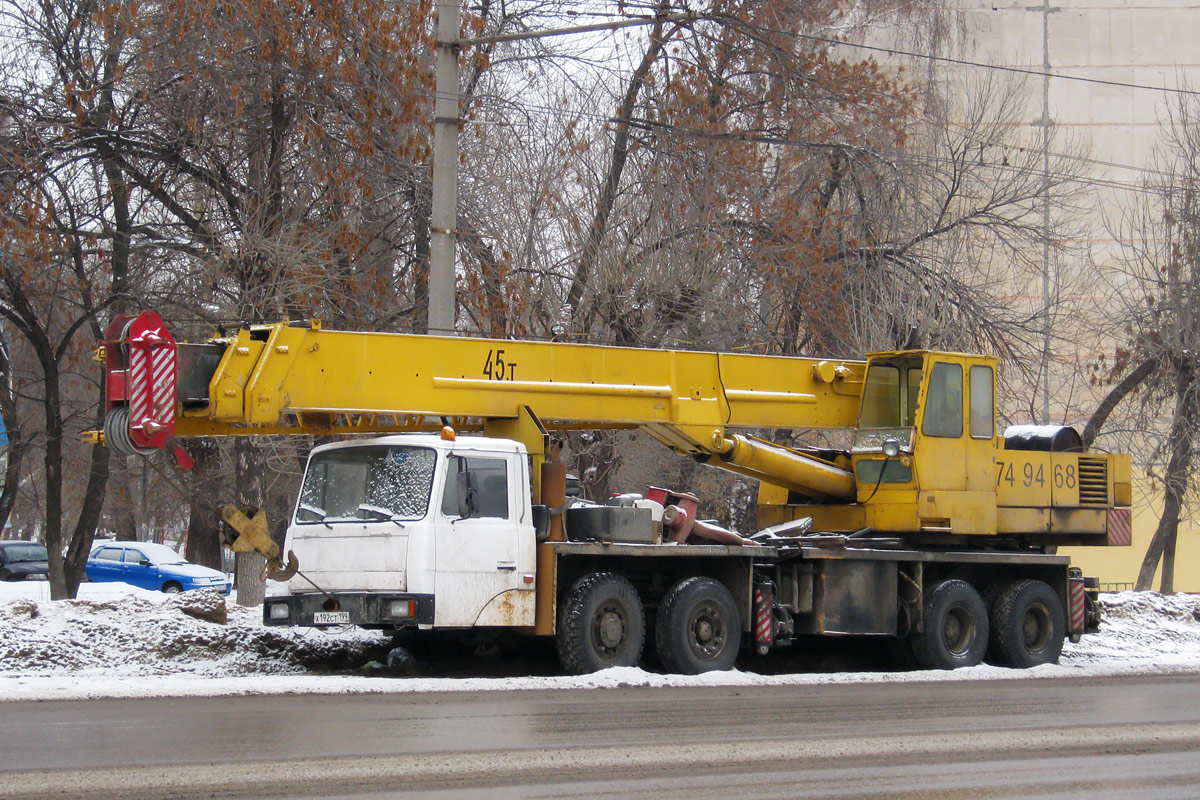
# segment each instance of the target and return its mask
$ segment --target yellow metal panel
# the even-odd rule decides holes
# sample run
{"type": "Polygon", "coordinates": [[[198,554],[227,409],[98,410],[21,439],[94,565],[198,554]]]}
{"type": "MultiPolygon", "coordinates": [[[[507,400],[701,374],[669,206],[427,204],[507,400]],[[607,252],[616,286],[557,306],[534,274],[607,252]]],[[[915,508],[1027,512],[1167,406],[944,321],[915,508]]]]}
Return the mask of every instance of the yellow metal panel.
{"type": "Polygon", "coordinates": [[[245,389],[253,369],[261,355],[264,342],[251,340],[248,331],[242,330],[227,348],[211,381],[209,390],[211,407],[208,413],[212,418],[220,420],[239,421],[244,418],[245,396],[245,389]]]}
{"type": "Polygon", "coordinates": [[[1020,508],[1002,507],[997,509],[997,529],[999,533],[1008,534],[1031,533],[1046,533],[1050,527],[1050,514],[1048,508],[1020,508]]]}
{"type": "Polygon", "coordinates": [[[1131,458],[1130,454],[1114,454],[1110,456],[1111,462],[1111,478],[1113,486],[1113,504],[1117,506],[1132,506],[1131,458]]]}
{"type": "Polygon", "coordinates": [[[278,325],[273,327],[262,351],[266,357],[259,358],[246,387],[246,412],[248,421],[257,424],[271,424],[277,422],[284,410],[290,403],[290,394],[285,384],[293,363],[301,356],[299,349],[303,346],[308,330],[278,325]]]}
{"type": "Polygon", "coordinates": [[[760,482],[758,486],[758,502],[760,505],[770,505],[774,506],[786,504],[789,494],[787,489],[768,482],[760,482]]]}
{"type": "Polygon", "coordinates": [[[1057,507],[1074,507],[1080,505],[1079,486],[1078,454],[1072,453],[1051,453],[1052,479],[1052,506],[1057,507]]]}
{"type": "Polygon", "coordinates": [[[918,506],[917,502],[918,492],[914,489],[889,492],[881,490],[867,507],[866,525],[876,530],[894,532],[907,532],[916,530],[918,526],[918,506]]]}
{"type": "Polygon", "coordinates": [[[1050,452],[1002,450],[996,456],[996,503],[1002,507],[1044,508],[1050,506],[1053,483],[1053,473],[1050,452]]]}
{"type": "Polygon", "coordinates": [[[921,520],[948,520],[953,534],[980,535],[991,535],[997,532],[997,517],[996,496],[993,492],[923,491],[919,495],[918,509],[921,520]]]}
{"type": "Polygon", "coordinates": [[[1051,519],[1051,533],[1086,533],[1105,534],[1107,530],[1107,509],[1079,508],[1056,508],[1050,509],[1051,519]]]}
{"type": "Polygon", "coordinates": [[[811,516],[814,521],[813,530],[822,531],[841,531],[852,532],[868,527],[866,507],[860,505],[846,506],[825,505],[793,506],[796,510],[795,517],[811,516]]]}

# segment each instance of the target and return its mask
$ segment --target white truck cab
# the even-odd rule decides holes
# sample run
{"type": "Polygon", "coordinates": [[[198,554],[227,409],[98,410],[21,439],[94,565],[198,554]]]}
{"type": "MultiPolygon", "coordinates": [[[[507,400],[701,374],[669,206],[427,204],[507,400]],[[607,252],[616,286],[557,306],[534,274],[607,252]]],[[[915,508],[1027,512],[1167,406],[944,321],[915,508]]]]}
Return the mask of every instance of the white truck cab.
{"type": "Polygon", "coordinates": [[[286,583],[286,593],[267,598],[268,623],[299,625],[350,623],[366,627],[474,628],[531,626],[534,622],[536,546],[530,495],[529,460],[524,446],[513,440],[466,436],[451,438],[430,434],[402,434],[323,445],[310,454],[298,502],[286,535],[285,550],[292,550],[306,570],[286,583]]]}

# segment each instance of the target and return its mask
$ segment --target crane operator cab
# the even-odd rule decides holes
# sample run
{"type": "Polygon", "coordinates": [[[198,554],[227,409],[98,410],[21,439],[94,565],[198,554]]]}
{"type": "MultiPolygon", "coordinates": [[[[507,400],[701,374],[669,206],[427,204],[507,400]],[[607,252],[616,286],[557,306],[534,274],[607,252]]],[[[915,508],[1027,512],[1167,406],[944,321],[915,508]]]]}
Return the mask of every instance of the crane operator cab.
{"type": "Polygon", "coordinates": [[[996,503],[995,474],[997,449],[994,394],[996,358],[921,351],[873,354],[869,356],[859,418],[851,453],[858,503],[865,505],[864,527],[892,531],[919,531],[932,534],[996,534],[996,503]]]}

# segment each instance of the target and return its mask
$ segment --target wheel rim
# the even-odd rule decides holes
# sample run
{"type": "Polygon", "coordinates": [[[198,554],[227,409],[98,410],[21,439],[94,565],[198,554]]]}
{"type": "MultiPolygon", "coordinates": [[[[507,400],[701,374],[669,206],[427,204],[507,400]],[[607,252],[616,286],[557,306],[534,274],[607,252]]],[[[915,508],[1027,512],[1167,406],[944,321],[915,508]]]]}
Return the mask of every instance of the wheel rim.
{"type": "Polygon", "coordinates": [[[721,654],[728,639],[728,632],[724,616],[715,604],[706,602],[698,606],[691,615],[688,623],[689,644],[694,653],[702,659],[710,660],[721,654]]]}
{"type": "Polygon", "coordinates": [[[611,658],[617,654],[626,638],[627,622],[624,609],[617,604],[609,602],[598,608],[593,620],[593,640],[599,652],[606,658],[611,658]]]}
{"type": "Polygon", "coordinates": [[[965,606],[956,606],[948,610],[942,625],[942,633],[943,641],[947,649],[953,656],[958,657],[966,655],[970,649],[975,637],[976,627],[970,611],[965,606]]]}
{"type": "Polygon", "coordinates": [[[1049,609],[1042,603],[1031,604],[1021,619],[1021,636],[1026,648],[1032,653],[1039,653],[1045,649],[1049,641],[1052,627],[1049,609]]]}

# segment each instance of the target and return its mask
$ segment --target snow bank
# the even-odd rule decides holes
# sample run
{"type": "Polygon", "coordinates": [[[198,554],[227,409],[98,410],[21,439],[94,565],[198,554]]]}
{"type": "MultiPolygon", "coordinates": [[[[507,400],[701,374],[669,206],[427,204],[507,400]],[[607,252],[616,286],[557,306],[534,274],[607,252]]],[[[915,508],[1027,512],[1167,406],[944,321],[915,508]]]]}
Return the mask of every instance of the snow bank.
{"type": "Polygon", "coordinates": [[[77,600],[48,601],[48,584],[30,585],[23,583],[4,586],[0,598],[0,678],[69,675],[76,679],[188,674],[211,677],[271,674],[304,674],[314,670],[344,669],[363,661],[369,649],[386,645],[387,638],[354,629],[339,633],[302,629],[265,628],[261,623],[261,607],[243,609],[213,590],[205,589],[170,596],[115,583],[83,584],[77,600]]]}
{"type": "Polygon", "coordinates": [[[351,674],[366,661],[382,658],[388,646],[387,636],[359,630],[331,631],[263,627],[260,608],[240,608],[210,589],[169,596],[114,584],[84,584],[79,600],[51,602],[39,593],[40,586],[0,584],[0,700],[160,696],[198,696],[303,693],[389,693],[444,691],[693,686],[752,686],[838,683],[1013,679],[1200,672],[1200,597],[1193,595],[1166,596],[1131,592],[1101,596],[1106,616],[1102,631],[1075,645],[1066,644],[1060,664],[1023,671],[984,666],[950,672],[843,672],[767,675],[738,670],[690,677],[658,674],[634,668],[611,669],[589,676],[515,677],[460,677],[387,679],[351,674]]]}

